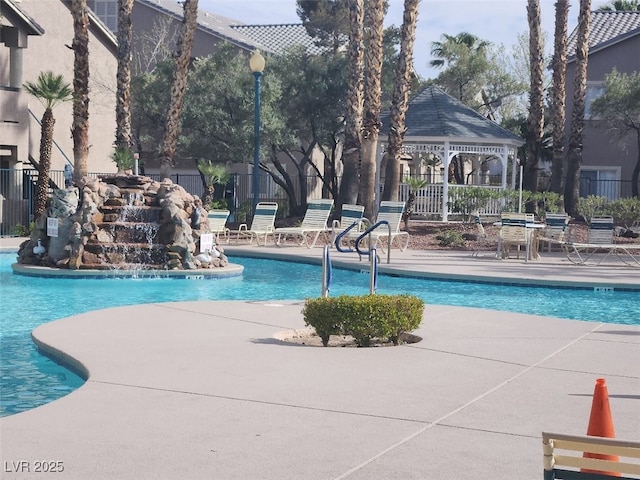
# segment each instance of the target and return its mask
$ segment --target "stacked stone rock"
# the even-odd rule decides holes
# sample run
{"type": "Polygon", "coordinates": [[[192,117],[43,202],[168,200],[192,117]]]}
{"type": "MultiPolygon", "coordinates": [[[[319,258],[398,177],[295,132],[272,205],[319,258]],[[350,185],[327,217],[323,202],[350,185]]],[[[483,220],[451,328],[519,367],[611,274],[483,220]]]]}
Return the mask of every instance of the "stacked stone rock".
{"type": "Polygon", "coordinates": [[[97,179],[85,177],[81,185],[55,190],[46,216],[58,220],[58,237],[47,237],[47,221],[45,215],[39,218],[30,239],[21,245],[18,255],[19,263],[74,269],[158,269],[162,270],[225,267],[229,262],[219,246],[214,251],[219,255],[201,255],[199,248],[201,234],[210,233],[207,218],[207,212],[202,210],[200,200],[169,180],[155,181],[145,176],[116,175],[97,179]],[[39,240],[46,249],[45,255],[36,255],[33,251],[39,240]]]}

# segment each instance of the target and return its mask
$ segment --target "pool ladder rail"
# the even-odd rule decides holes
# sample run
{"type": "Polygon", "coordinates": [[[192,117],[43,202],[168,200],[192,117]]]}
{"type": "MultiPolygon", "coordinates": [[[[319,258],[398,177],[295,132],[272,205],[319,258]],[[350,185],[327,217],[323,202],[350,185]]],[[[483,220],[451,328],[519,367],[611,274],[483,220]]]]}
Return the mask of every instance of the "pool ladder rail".
{"type": "MultiPolygon", "coordinates": [[[[367,250],[362,250],[360,247],[361,242],[366,239],[370,240],[370,234],[375,230],[385,225],[386,225],[388,232],[388,238],[391,239],[391,227],[388,221],[384,220],[381,220],[370,226],[356,238],[354,248],[349,247],[345,248],[340,245],[341,239],[350,232],[353,228],[357,226],[357,223],[353,223],[337,236],[334,241],[337,252],[346,253],[357,252],[360,257],[365,256],[370,256],[372,252],[376,251],[375,247],[371,247],[367,250]]],[[[387,251],[387,264],[390,264],[391,249],[389,244],[387,251]]],[[[372,243],[369,240],[368,244],[372,243]]]]}
{"type": "MultiPolygon", "coordinates": [[[[389,223],[386,221],[380,221],[369,228],[358,237],[355,242],[355,248],[344,248],[340,246],[341,239],[353,228],[358,224],[354,223],[338,235],[335,240],[336,250],[342,253],[348,253],[357,252],[360,257],[364,256],[368,256],[370,261],[370,279],[369,286],[370,294],[375,294],[377,289],[378,267],[380,260],[375,246],[363,251],[360,247],[360,242],[376,228],[386,224],[391,235],[389,223]]],[[[330,257],[330,246],[324,246],[322,261],[322,297],[328,297],[331,285],[332,269],[330,257]]],[[[387,253],[387,263],[390,263],[390,247],[387,253]]]]}

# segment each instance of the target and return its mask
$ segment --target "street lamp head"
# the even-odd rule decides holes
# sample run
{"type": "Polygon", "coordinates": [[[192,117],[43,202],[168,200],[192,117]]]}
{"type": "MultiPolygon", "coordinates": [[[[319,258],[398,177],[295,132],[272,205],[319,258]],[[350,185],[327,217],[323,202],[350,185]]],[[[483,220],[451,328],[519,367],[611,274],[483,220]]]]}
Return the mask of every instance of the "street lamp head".
{"type": "Polygon", "coordinates": [[[261,55],[259,50],[255,50],[250,58],[249,63],[250,68],[253,73],[262,73],[264,69],[265,65],[265,58],[261,55]]]}

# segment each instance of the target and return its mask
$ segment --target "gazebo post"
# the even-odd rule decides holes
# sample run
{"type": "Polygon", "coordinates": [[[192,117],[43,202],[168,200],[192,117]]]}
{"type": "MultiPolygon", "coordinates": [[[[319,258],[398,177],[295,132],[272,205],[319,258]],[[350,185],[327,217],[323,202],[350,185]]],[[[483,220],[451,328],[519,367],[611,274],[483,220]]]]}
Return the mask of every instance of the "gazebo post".
{"type": "Polygon", "coordinates": [[[449,193],[448,188],[448,174],[450,159],[449,157],[450,153],[450,145],[448,140],[445,140],[444,145],[444,159],[443,157],[444,165],[443,185],[442,206],[442,221],[447,223],[448,219],[448,197],[449,193]]]}

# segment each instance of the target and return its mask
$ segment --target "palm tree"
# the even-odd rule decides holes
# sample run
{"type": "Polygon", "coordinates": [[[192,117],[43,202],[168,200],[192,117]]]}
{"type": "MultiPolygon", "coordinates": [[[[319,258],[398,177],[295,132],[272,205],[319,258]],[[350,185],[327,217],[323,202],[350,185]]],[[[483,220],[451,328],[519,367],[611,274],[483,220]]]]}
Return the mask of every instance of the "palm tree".
{"type": "Polygon", "coordinates": [[[123,148],[131,148],[131,56],[132,24],[131,17],[133,6],[133,0],[118,0],[118,31],[117,29],[118,47],[117,85],[116,104],[116,147],[123,148]]]}
{"type": "Polygon", "coordinates": [[[70,84],[64,82],[62,75],[55,75],[50,71],[40,73],[36,83],[28,82],[24,84],[25,90],[43,103],[45,110],[41,120],[41,134],[40,145],[39,174],[36,186],[36,199],[34,213],[34,219],[38,218],[45,212],[48,195],[49,180],[51,165],[51,156],[55,119],[53,115],[53,109],[62,102],[71,100],[72,92],[70,84]]]}
{"type": "Polygon", "coordinates": [[[230,174],[225,165],[215,164],[210,160],[203,160],[198,162],[197,166],[200,173],[203,178],[205,185],[205,194],[203,197],[203,206],[208,209],[213,201],[213,197],[215,190],[215,185],[226,184],[230,178],[230,174]]]}
{"type": "Polygon", "coordinates": [[[552,169],[550,190],[557,193],[562,193],[562,183],[564,152],[564,132],[566,116],[565,112],[566,96],[566,71],[567,49],[567,28],[569,5],[569,0],[557,0],[555,7],[555,19],[554,52],[552,62],[553,75],[552,76],[553,82],[551,100],[551,106],[553,150],[552,169]]]}
{"type": "Polygon", "coordinates": [[[640,11],[640,0],[613,0],[608,4],[598,7],[597,11],[640,11]]]}
{"type": "Polygon", "coordinates": [[[76,184],[80,184],[82,178],[86,176],[88,171],[89,135],[89,52],[88,45],[89,41],[88,32],[89,19],[88,14],[87,0],[71,0],[71,7],[74,29],[74,37],[72,43],[74,54],[73,105],[73,119],[72,134],[74,145],[73,149],[74,155],[74,180],[76,184]]]}
{"type": "Polygon", "coordinates": [[[590,14],[591,0],[580,0],[580,5],[578,18],[574,88],[572,118],[567,154],[567,172],[564,196],[566,212],[573,216],[577,214],[576,210],[579,193],[579,184],[580,168],[582,161],[582,145],[584,125],[584,117],[588,59],[588,46],[591,16],[590,14]]]}
{"type": "Polygon", "coordinates": [[[529,34],[530,78],[530,100],[528,120],[527,145],[527,153],[524,168],[524,180],[525,188],[533,192],[537,191],[537,180],[538,166],[540,161],[544,128],[544,93],[543,72],[544,56],[541,32],[541,20],[539,0],[528,0],[527,10],[528,14],[529,34]]]}
{"type": "Polygon", "coordinates": [[[367,45],[366,56],[367,71],[362,132],[362,150],[359,195],[361,204],[365,206],[364,215],[368,218],[373,218],[375,211],[375,189],[377,145],[380,127],[381,98],[382,94],[381,83],[383,52],[383,33],[384,9],[384,0],[370,0],[366,10],[367,24],[365,45],[367,45]]]}
{"type": "Polygon", "coordinates": [[[363,36],[364,14],[364,0],[349,0],[349,18],[350,24],[348,62],[347,72],[348,80],[346,103],[345,133],[343,159],[343,177],[340,187],[338,207],[345,203],[352,204],[357,202],[359,183],[359,166],[361,142],[361,133],[363,121],[363,89],[364,67],[364,47],[363,36]]]}
{"type": "Polygon", "coordinates": [[[410,92],[412,71],[412,61],[418,13],[419,0],[405,0],[401,35],[400,52],[397,60],[391,111],[386,155],[387,159],[384,189],[382,199],[387,200],[397,201],[400,179],[400,161],[404,136],[406,130],[405,120],[410,92]]]}
{"type": "Polygon", "coordinates": [[[485,41],[480,41],[479,37],[467,32],[462,32],[454,36],[446,34],[441,35],[442,42],[437,41],[432,43],[431,54],[437,58],[429,62],[431,66],[437,68],[445,67],[449,63],[455,62],[462,52],[466,51],[473,52],[481,52],[489,46],[489,43],[485,41]]]}
{"type": "Polygon", "coordinates": [[[444,69],[442,73],[437,77],[436,81],[445,91],[465,104],[470,105],[474,104],[478,95],[483,93],[485,79],[489,66],[487,59],[487,51],[491,44],[468,32],[462,32],[454,36],[443,34],[441,42],[432,42],[431,54],[436,58],[430,61],[431,67],[444,69]]]}
{"type": "Polygon", "coordinates": [[[195,31],[197,27],[197,14],[198,0],[184,0],[183,11],[184,11],[179,40],[177,46],[171,91],[170,104],[167,112],[164,136],[160,156],[161,163],[160,172],[161,179],[170,178],[171,171],[174,160],[180,128],[180,121],[188,77],[188,70],[195,31]]]}
{"type": "MultiPolygon", "coordinates": [[[[428,184],[427,180],[416,177],[407,177],[404,181],[409,187],[409,194],[407,200],[405,204],[405,208],[403,214],[403,218],[405,226],[405,230],[408,230],[409,222],[411,215],[414,211],[415,207],[416,192],[424,187],[428,184]]],[[[420,0],[405,0],[408,1],[415,1],[416,3],[420,0]]]]}

